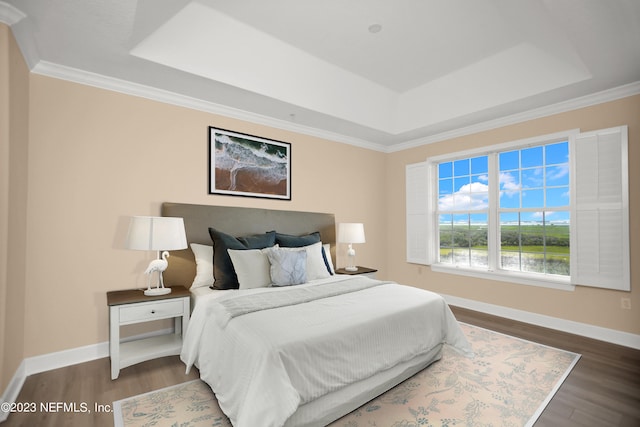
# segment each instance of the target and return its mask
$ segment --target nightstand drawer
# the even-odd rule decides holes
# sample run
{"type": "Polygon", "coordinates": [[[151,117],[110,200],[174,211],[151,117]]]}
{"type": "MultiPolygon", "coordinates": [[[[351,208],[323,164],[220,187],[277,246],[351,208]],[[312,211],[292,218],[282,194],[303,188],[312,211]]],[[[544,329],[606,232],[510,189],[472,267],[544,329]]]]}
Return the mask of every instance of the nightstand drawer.
{"type": "Polygon", "coordinates": [[[182,315],[184,311],[184,305],[182,299],[163,302],[156,302],[145,304],[125,305],[120,307],[120,324],[131,322],[148,321],[178,316],[182,315]]]}

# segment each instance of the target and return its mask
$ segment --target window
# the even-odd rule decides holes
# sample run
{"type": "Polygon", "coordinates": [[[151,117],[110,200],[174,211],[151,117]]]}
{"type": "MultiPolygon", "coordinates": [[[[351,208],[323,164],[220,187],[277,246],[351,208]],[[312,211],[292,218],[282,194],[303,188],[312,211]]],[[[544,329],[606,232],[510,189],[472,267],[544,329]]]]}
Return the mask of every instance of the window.
{"type": "Polygon", "coordinates": [[[570,204],[569,181],[569,140],[501,153],[498,155],[499,165],[499,218],[500,248],[499,269],[565,276],[570,276],[570,204]]]}
{"type": "Polygon", "coordinates": [[[443,162],[436,165],[438,170],[437,192],[438,196],[437,213],[439,228],[439,253],[436,255],[440,263],[458,266],[488,268],[488,237],[489,193],[488,156],[475,157],[443,162]]]}
{"type": "Polygon", "coordinates": [[[569,205],[569,139],[559,142],[494,152],[486,155],[434,163],[437,170],[437,208],[439,248],[435,258],[435,262],[460,267],[506,270],[569,276],[570,224],[569,205]],[[498,217],[499,226],[496,233],[489,234],[489,216],[494,212],[498,217]],[[489,259],[489,243],[498,247],[499,255],[495,266],[489,259]],[[498,186],[497,198],[490,197],[490,190],[498,186]],[[494,171],[489,175],[490,160],[494,171]]]}
{"type": "Polygon", "coordinates": [[[488,147],[484,149],[437,157],[407,167],[407,261],[430,265],[439,271],[454,272],[530,284],[539,284],[562,287],[573,283],[617,289],[629,289],[628,264],[628,187],[626,148],[626,126],[587,134],[574,131],[488,147]]]}

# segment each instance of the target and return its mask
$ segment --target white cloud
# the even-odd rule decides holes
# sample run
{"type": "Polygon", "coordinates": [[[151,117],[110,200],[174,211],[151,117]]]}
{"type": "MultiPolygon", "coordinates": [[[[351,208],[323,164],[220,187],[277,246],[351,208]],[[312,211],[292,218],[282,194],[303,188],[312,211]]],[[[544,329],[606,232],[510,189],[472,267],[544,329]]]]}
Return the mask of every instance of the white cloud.
{"type": "Polygon", "coordinates": [[[531,214],[532,218],[536,219],[537,220],[543,220],[546,216],[546,219],[550,219],[555,213],[554,211],[548,211],[544,212],[535,212],[531,214]]]}
{"type": "Polygon", "coordinates": [[[503,190],[501,190],[501,196],[504,192],[507,196],[512,196],[516,194],[521,190],[521,184],[517,183],[515,177],[510,173],[500,173],[499,178],[500,183],[503,190]]]}
{"type": "Polygon", "coordinates": [[[451,195],[447,195],[440,198],[438,203],[440,211],[463,210],[480,210],[488,208],[488,185],[480,182],[475,182],[473,183],[463,185],[458,191],[451,195]]]}
{"type": "Polygon", "coordinates": [[[569,165],[567,164],[562,164],[564,165],[559,165],[554,167],[548,168],[547,169],[547,181],[552,180],[554,180],[562,178],[568,175],[569,173],[569,165]]]}

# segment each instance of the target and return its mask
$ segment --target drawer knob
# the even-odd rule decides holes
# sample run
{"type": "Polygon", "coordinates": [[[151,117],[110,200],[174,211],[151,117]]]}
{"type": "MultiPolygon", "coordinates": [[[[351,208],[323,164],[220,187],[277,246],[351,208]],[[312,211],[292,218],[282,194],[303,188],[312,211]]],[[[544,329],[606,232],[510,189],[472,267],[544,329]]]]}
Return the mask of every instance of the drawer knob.
{"type": "Polygon", "coordinates": [[[152,309],[151,314],[155,314],[155,310],[153,310],[152,309]]]}

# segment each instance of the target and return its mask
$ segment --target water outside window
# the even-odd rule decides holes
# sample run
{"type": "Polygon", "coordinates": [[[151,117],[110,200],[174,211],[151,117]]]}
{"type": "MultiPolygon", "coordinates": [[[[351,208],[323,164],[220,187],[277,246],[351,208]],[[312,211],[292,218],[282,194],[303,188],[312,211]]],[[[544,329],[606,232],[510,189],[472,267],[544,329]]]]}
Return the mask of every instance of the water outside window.
{"type": "Polygon", "coordinates": [[[489,269],[488,242],[493,240],[498,247],[498,269],[546,274],[569,275],[570,229],[568,141],[557,143],[524,148],[495,154],[497,160],[499,193],[496,208],[499,225],[496,236],[489,236],[489,155],[440,163],[438,167],[438,213],[441,263],[465,267],[489,269]]]}

